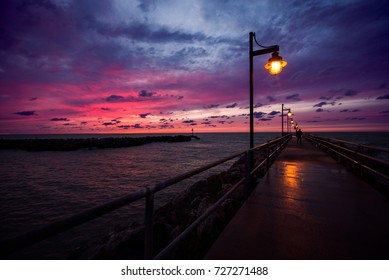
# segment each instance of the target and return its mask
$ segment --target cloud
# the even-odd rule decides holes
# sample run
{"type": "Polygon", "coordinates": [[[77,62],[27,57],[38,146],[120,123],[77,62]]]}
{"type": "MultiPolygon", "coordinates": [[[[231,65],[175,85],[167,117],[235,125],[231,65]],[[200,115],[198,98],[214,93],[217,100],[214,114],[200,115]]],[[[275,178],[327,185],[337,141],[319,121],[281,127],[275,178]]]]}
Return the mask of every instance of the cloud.
{"type": "Polygon", "coordinates": [[[267,113],[269,114],[267,115],[274,116],[280,113],[280,111],[273,111],[269,113],[267,113]]]}
{"type": "Polygon", "coordinates": [[[352,113],[362,111],[360,109],[348,110],[350,109],[345,109],[340,111],[341,112],[348,112],[352,113]]]}
{"type": "Polygon", "coordinates": [[[318,112],[323,112],[325,110],[321,108],[319,108],[315,111],[318,112]]]}
{"type": "Polygon", "coordinates": [[[320,107],[324,106],[329,105],[335,106],[336,104],[336,102],[334,101],[330,102],[322,101],[324,102],[320,102],[312,106],[315,107],[320,107]]]}
{"type": "Polygon", "coordinates": [[[385,95],[377,97],[376,99],[378,100],[385,99],[389,99],[389,94],[385,94],[385,95]]]}
{"type": "Polygon", "coordinates": [[[143,114],[139,114],[139,117],[144,118],[145,118],[152,113],[145,113],[143,114]]]}
{"type": "Polygon", "coordinates": [[[266,98],[267,98],[269,102],[273,102],[277,100],[271,96],[267,96],[266,98]]]}
{"type": "Polygon", "coordinates": [[[358,91],[353,90],[349,89],[350,90],[346,90],[344,93],[344,96],[350,96],[348,97],[353,96],[354,96],[358,94],[358,91]]]}
{"type": "Polygon", "coordinates": [[[109,111],[110,109],[111,108],[103,107],[99,109],[101,109],[101,110],[105,111],[109,111]]]}
{"type": "Polygon", "coordinates": [[[30,116],[35,115],[35,111],[22,111],[14,113],[15,114],[23,116],[30,116]]]}
{"type": "Polygon", "coordinates": [[[262,103],[256,103],[254,106],[254,108],[258,108],[264,106],[262,103]]]}
{"type": "Polygon", "coordinates": [[[301,101],[300,97],[299,99],[299,94],[293,94],[286,97],[287,100],[292,100],[290,99],[297,101],[301,101]]]}
{"type": "Polygon", "coordinates": [[[254,112],[253,116],[255,117],[253,118],[260,119],[265,115],[267,114],[263,112],[254,112]]]}
{"type": "Polygon", "coordinates": [[[184,123],[191,124],[196,122],[193,120],[185,120],[181,123],[184,123]]]}
{"type": "Polygon", "coordinates": [[[315,107],[321,107],[325,105],[328,105],[329,103],[323,101],[323,102],[318,103],[312,106],[315,107]]]}
{"type": "Polygon", "coordinates": [[[367,118],[361,117],[354,117],[352,118],[345,118],[345,120],[354,120],[352,121],[357,120],[364,120],[367,118]]]}
{"type": "Polygon", "coordinates": [[[134,124],[136,125],[131,125],[132,128],[136,129],[140,129],[145,128],[140,124],[134,124]]]}
{"type": "Polygon", "coordinates": [[[54,117],[56,118],[51,118],[50,121],[69,121],[69,119],[67,118],[60,118],[54,117]]]}
{"type": "Polygon", "coordinates": [[[33,97],[35,98],[30,98],[29,101],[34,101],[38,99],[38,97],[33,97]]]}
{"type": "Polygon", "coordinates": [[[151,97],[157,93],[155,92],[149,92],[146,90],[142,90],[138,92],[138,96],[141,97],[151,97]]]}
{"type": "Polygon", "coordinates": [[[239,104],[236,103],[232,103],[234,104],[227,105],[226,108],[234,108],[239,104]]]}
{"type": "Polygon", "coordinates": [[[107,103],[108,102],[118,102],[123,101],[126,99],[122,96],[116,95],[112,95],[106,98],[107,103]]]}
{"type": "Polygon", "coordinates": [[[206,109],[210,109],[219,107],[219,104],[212,104],[210,105],[205,106],[202,108],[206,109]]]}

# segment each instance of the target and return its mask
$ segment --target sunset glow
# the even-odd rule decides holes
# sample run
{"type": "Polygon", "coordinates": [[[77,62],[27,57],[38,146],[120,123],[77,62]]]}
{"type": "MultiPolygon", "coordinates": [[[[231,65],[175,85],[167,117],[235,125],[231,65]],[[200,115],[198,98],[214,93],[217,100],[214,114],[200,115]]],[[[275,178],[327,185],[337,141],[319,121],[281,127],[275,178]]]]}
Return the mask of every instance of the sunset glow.
{"type": "Polygon", "coordinates": [[[111,1],[73,0],[21,1],[2,1],[0,5],[0,130],[0,134],[29,133],[190,133],[193,127],[195,132],[249,132],[249,77],[248,34],[255,31],[257,40],[266,45],[279,44],[281,56],[289,63],[279,75],[273,76],[263,68],[271,55],[254,58],[255,131],[281,131],[281,103],[292,110],[294,120],[304,131],[389,131],[389,28],[389,9],[386,1],[262,1],[131,1],[119,0],[111,1]]]}

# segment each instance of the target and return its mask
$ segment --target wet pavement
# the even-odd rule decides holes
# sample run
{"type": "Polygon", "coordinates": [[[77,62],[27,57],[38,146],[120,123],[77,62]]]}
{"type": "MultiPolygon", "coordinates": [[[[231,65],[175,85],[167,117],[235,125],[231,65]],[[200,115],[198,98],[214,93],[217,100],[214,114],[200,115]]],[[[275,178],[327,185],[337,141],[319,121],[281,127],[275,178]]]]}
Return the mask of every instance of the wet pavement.
{"type": "Polygon", "coordinates": [[[320,259],[389,259],[389,200],[370,186],[348,171],[334,160],[311,144],[303,140],[303,145],[297,145],[293,138],[279,157],[271,167],[268,173],[259,183],[248,199],[225,229],[206,255],[204,259],[320,259]]]}

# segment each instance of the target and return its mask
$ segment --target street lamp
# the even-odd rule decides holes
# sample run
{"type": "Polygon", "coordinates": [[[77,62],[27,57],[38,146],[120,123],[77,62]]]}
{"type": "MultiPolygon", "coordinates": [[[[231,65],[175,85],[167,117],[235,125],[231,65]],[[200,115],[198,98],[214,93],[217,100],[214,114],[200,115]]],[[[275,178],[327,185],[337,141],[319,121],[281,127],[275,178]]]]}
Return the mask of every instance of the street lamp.
{"type": "Polygon", "coordinates": [[[254,32],[249,32],[249,44],[250,72],[250,149],[254,147],[254,96],[253,67],[253,57],[256,56],[265,54],[272,53],[272,56],[265,65],[264,67],[268,70],[270,74],[275,75],[279,74],[282,70],[288,63],[281,58],[278,53],[279,51],[279,45],[268,46],[264,46],[259,44],[256,40],[254,32]],[[254,41],[258,46],[262,48],[261,50],[253,50],[253,45],[254,41]]]}
{"type": "MultiPolygon", "coordinates": [[[[282,104],[282,111],[281,109],[282,115],[282,137],[284,134],[284,111],[288,111],[287,116],[288,118],[292,116],[292,113],[290,108],[284,108],[284,104],[282,104]]],[[[287,120],[288,122],[288,119],[287,120]]]]}

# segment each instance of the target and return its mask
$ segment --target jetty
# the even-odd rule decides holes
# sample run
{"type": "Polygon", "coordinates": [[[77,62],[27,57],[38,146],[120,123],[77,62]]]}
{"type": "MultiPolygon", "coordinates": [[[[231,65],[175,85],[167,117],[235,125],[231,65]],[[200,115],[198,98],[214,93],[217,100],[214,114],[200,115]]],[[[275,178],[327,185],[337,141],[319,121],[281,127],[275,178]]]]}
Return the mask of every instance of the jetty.
{"type": "Polygon", "coordinates": [[[82,149],[95,149],[122,148],[138,146],[158,142],[165,142],[169,143],[176,142],[185,142],[189,141],[193,138],[200,139],[196,136],[180,135],[174,136],[157,136],[135,137],[112,137],[90,138],[81,138],[37,139],[0,139],[0,150],[11,149],[33,151],[72,151],[82,149]]]}
{"type": "Polygon", "coordinates": [[[300,145],[292,138],[285,149],[270,168],[265,177],[260,181],[247,200],[204,257],[206,259],[345,259],[389,259],[389,199],[365,182],[318,148],[307,141],[300,145]]]}

